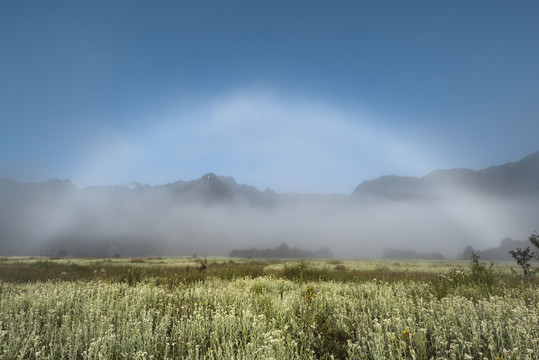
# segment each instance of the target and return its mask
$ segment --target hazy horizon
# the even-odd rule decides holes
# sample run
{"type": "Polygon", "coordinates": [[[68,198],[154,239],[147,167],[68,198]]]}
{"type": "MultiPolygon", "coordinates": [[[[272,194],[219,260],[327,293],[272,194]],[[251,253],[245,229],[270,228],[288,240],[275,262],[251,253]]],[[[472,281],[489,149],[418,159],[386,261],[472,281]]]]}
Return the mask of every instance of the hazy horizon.
{"type": "MultiPolygon", "coordinates": [[[[409,249],[424,253],[438,252],[453,259],[469,245],[479,250],[495,247],[506,237],[523,240],[535,230],[538,198],[537,191],[520,193],[482,192],[455,182],[435,183],[421,188],[422,193],[405,198],[380,195],[314,196],[252,192],[243,188],[230,188],[218,178],[203,177],[200,181],[135,190],[125,187],[117,189],[101,188],[74,189],[68,186],[19,186],[15,188],[0,189],[4,200],[0,207],[0,250],[2,254],[53,255],[62,252],[70,256],[111,256],[118,253],[123,256],[154,256],[163,255],[188,256],[192,254],[227,255],[234,249],[261,248],[274,248],[283,243],[305,250],[328,248],[338,257],[357,258],[380,258],[385,249],[409,249]]],[[[486,180],[485,184],[490,184],[495,177],[486,180]]]]}
{"type": "MultiPolygon", "coordinates": [[[[21,181],[12,177],[7,176],[2,179],[10,179],[18,183],[33,183],[37,184],[55,180],[64,181],[69,181],[75,186],[81,189],[85,189],[95,187],[120,186],[128,186],[134,184],[138,184],[144,186],[156,187],[174,183],[180,181],[188,182],[200,179],[207,174],[212,173],[219,177],[232,178],[239,185],[253,186],[259,191],[270,190],[275,191],[271,185],[260,187],[240,181],[232,174],[221,174],[210,171],[191,179],[177,179],[163,183],[154,183],[150,184],[141,182],[136,179],[123,183],[86,184],[86,187],[76,183],[70,178],[61,178],[55,177],[44,179],[34,179],[34,181],[21,181]]],[[[318,192],[300,191],[276,192],[282,194],[292,193],[303,194],[312,194],[329,195],[333,194],[338,195],[347,195],[352,193],[354,189],[363,182],[379,179],[386,176],[409,177],[411,176],[399,174],[382,174],[373,178],[364,179],[357,183],[351,191],[347,192],[318,192]]],[[[498,166],[517,162],[522,159],[515,159],[504,163],[492,164],[480,169],[470,169],[462,167],[457,167],[449,169],[433,169],[421,175],[411,177],[421,178],[437,171],[456,170],[467,169],[465,170],[479,171],[498,166]]],[[[538,153],[539,151],[536,151],[528,155],[538,153]]]]}

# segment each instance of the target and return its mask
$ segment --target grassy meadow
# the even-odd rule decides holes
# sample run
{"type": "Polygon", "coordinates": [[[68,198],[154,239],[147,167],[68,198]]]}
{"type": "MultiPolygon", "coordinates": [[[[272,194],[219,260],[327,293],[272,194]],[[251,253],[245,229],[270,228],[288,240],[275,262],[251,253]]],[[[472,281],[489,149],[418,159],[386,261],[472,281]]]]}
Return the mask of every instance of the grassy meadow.
{"type": "Polygon", "coordinates": [[[539,280],[523,281],[515,263],[496,263],[441,261],[330,260],[324,261],[246,260],[222,258],[146,258],[90,259],[26,257],[0,257],[0,359],[432,359],[539,359],[539,280]]]}

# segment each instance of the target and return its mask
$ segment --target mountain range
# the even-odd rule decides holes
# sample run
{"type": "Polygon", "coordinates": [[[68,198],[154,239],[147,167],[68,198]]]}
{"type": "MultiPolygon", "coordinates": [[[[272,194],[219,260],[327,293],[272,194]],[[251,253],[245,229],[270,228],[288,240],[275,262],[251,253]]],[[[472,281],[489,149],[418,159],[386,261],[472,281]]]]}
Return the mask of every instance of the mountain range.
{"type": "Polygon", "coordinates": [[[291,193],[279,194],[270,189],[262,191],[253,186],[237,183],[234,178],[207,173],[198,179],[151,186],[134,182],[124,185],[99,186],[79,188],[69,180],[54,179],[39,183],[20,183],[10,179],[0,179],[0,255],[27,255],[54,254],[60,251],[69,255],[110,256],[119,252],[127,256],[156,255],[160,254],[187,255],[191,253],[228,254],[231,249],[270,248],[286,243],[308,250],[328,247],[338,256],[381,256],[383,249],[408,249],[416,245],[421,252],[460,253],[466,244],[473,244],[475,248],[491,246],[507,236],[521,238],[536,229],[539,211],[539,151],[520,160],[476,171],[468,169],[437,170],[422,177],[385,176],[360,183],[351,194],[311,194],[291,193]]]}
{"type": "Polygon", "coordinates": [[[473,193],[503,197],[520,196],[526,196],[539,194],[539,151],[518,161],[496,166],[492,166],[482,170],[476,171],[469,169],[455,169],[434,171],[422,177],[383,176],[377,179],[362,182],[351,194],[357,197],[374,196],[396,200],[436,198],[440,195],[449,194],[456,188],[460,191],[465,190],[473,193]]]}
{"type": "MultiPolygon", "coordinates": [[[[456,169],[436,170],[422,177],[408,177],[389,175],[360,183],[350,195],[358,199],[365,197],[375,197],[396,200],[421,199],[436,199],[439,194],[450,193],[454,188],[463,189],[476,193],[503,197],[518,196],[526,196],[539,194],[539,151],[518,161],[490,167],[478,171],[462,168],[456,169]]],[[[69,180],[52,179],[41,183],[20,183],[8,178],[0,179],[0,193],[4,199],[15,195],[23,197],[53,195],[62,192],[85,191],[89,193],[106,193],[110,194],[121,193],[165,193],[178,202],[198,202],[205,203],[238,201],[253,204],[268,204],[278,199],[328,197],[332,195],[314,194],[278,194],[269,188],[262,192],[252,185],[238,184],[232,176],[219,176],[209,172],[198,179],[190,181],[179,180],[173,183],[151,186],[134,182],[123,185],[97,186],[79,189],[69,180]]]]}

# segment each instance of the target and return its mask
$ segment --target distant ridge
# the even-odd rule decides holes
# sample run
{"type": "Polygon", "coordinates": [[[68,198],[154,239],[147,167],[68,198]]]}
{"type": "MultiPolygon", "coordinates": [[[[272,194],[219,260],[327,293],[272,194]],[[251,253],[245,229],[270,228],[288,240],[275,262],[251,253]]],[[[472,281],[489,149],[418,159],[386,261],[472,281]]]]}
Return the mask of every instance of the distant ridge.
{"type": "Polygon", "coordinates": [[[206,203],[225,202],[229,202],[233,200],[234,196],[232,190],[213,173],[209,173],[204,175],[199,179],[187,182],[175,190],[174,195],[178,197],[180,200],[192,202],[195,201],[201,201],[206,203]]]}
{"type": "Polygon", "coordinates": [[[516,162],[512,162],[497,166],[492,166],[482,170],[476,171],[469,169],[460,169],[438,170],[432,172],[423,177],[383,176],[377,179],[362,182],[351,194],[356,197],[376,197],[396,200],[419,199],[432,199],[437,197],[445,191],[455,189],[466,190],[484,194],[504,197],[509,196],[526,196],[531,194],[535,195],[539,194],[539,151],[516,162]]]}
{"type": "MultiPolygon", "coordinates": [[[[531,194],[539,194],[539,150],[518,161],[490,167],[477,171],[464,168],[435,170],[422,177],[407,177],[395,175],[388,175],[364,181],[355,188],[351,194],[355,198],[367,197],[384,198],[396,200],[419,199],[433,199],[439,195],[440,189],[456,187],[484,194],[499,196],[525,196],[531,194]]],[[[143,185],[135,181],[124,185],[91,186],[80,190],[68,179],[61,180],[56,178],[39,183],[20,183],[10,178],[0,178],[0,191],[8,189],[19,191],[50,191],[77,190],[99,192],[162,192],[169,193],[179,201],[208,203],[237,201],[258,205],[272,203],[277,197],[289,199],[302,198],[332,197],[330,195],[293,193],[279,194],[268,188],[262,192],[252,185],[238,184],[232,176],[219,176],[211,172],[195,180],[187,181],[182,180],[162,185],[143,185]]],[[[343,196],[335,194],[335,199],[343,196]]]]}

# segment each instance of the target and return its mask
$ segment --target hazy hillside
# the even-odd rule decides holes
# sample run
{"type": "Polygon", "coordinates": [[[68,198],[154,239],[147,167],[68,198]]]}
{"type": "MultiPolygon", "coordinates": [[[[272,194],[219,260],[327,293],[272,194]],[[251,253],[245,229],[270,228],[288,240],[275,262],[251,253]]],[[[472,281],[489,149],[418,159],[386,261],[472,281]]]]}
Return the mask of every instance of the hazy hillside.
{"type": "Polygon", "coordinates": [[[415,199],[434,199],[446,196],[452,196],[453,192],[469,191],[478,194],[500,197],[517,196],[539,196],[539,151],[518,161],[498,166],[494,166],[478,171],[467,169],[436,170],[421,178],[393,176],[383,176],[379,179],[364,181],[353,191],[352,196],[361,197],[374,196],[384,198],[400,200],[415,199]]]}

